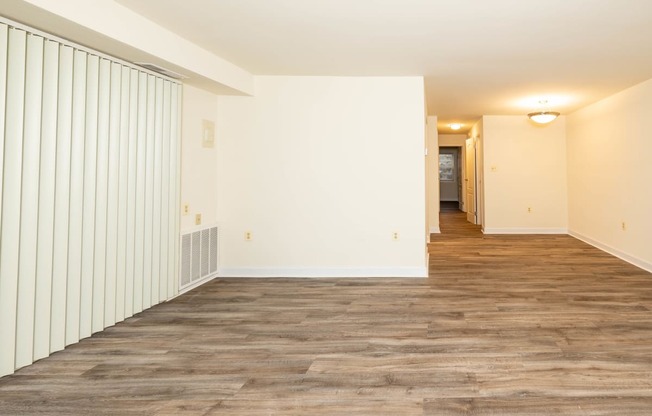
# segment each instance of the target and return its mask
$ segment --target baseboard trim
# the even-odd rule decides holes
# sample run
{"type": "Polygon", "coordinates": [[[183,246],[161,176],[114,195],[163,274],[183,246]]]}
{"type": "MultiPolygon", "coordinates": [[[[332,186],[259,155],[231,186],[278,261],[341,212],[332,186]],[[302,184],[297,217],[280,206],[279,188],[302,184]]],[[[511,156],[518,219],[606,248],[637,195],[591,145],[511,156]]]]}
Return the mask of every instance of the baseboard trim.
{"type": "Polygon", "coordinates": [[[394,268],[390,267],[385,268],[373,267],[352,267],[314,268],[310,267],[302,268],[268,268],[264,267],[252,268],[224,268],[219,270],[218,277],[238,277],[275,278],[279,277],[296,278],[323,278],[330,277],[345,278],[349,277],[353,278],[362,277],[395,277],[418,278],[424,278],[428,277],[428,267],[398,267],[394,268]]]}
{"type": "Polygon", "coordinates": [[[429,233],[432,234],[440,234],[441,232],[439,227],[430,227],[429,229],[429,233]]]}
{"type": "Polygon", "coordinates": [[[173,299],[198,287],[218,277],[218,273],[214,274],[194,283],[181,289],[175,296],[171,297],[168,301],[173,299]]]}
{"type": "Polygon", "coordinates": [[[523,234],[554,234],[552,235],[561,234],[563,235],[568,234],[568,230],[564,228],[483,228],[482,231],[485,234],[516,234],[514,235],[523,234]]]}
{"type": "Polygon", "coordinates": [[[608,253],[646,271],[652,273],[652,263],[648,262],[607,245],[577,232],[569,230],[568,234],[573,237],[578,239],[603,251],[608,253]]]}

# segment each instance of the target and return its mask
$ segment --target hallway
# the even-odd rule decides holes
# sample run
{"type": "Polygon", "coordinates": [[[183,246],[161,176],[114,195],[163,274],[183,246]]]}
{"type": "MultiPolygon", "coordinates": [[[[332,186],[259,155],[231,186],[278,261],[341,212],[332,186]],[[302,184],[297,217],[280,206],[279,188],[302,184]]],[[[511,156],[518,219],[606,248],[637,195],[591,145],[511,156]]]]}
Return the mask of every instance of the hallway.
{"type": "Polygon", "coordinates": [[[440,221],[440,234],[431,234],[431,241],[442,239],[467,237],[476,238],[482,238],[481,226],[473,224],[467,221],[467,216],[465,212],[460,211],[457,207],[458,202],[441,202],[440,221]]]}

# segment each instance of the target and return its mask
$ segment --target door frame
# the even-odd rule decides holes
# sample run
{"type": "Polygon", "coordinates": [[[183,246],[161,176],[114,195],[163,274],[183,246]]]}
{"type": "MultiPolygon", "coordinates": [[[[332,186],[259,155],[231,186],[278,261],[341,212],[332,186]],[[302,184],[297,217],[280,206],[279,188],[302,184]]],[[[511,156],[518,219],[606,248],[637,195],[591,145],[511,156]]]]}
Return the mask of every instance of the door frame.
{"type": "Polygon", "coordinates": [[[475,138],[471,137],[466,139],[464,151],[465,155],[465,167],[464,171],[466,176],[464,180],[465,186],[465,196],[467,219],[470,222],[474,224],[478,224],[478,168],[477,157],[478,155],[476,142],[475,138]],[[470,192],[469,185],[471,180],[473,184],[472,192],[470,192]],[[473,154],[469,155],[470,148],[473,154]],[[472,171],[472,175],[468,172],[472,171]]]}
{"type": "MultiPolygon", "coordinates": [[[[465,172],[463,166],[465,158],[465,150],[463,146],[457,146],[451,145],[449,146],[438,146],[438,150],[437,171],[439,171],[439,158],[442,153],[442,149],[453,149],[455,150],[454,154],[456,155],[455,161],[456,169],[455,173],[457,180],[457,202],[458,202],[460,211],[465,212],[464,208],[465,204],[464,185],[465,172]]],[[[438,174],[439,188],[439,192],[438,199],[440,206],[442,201],[441,197],[442,191],[442,183],[441,178],[438,174]]]]}

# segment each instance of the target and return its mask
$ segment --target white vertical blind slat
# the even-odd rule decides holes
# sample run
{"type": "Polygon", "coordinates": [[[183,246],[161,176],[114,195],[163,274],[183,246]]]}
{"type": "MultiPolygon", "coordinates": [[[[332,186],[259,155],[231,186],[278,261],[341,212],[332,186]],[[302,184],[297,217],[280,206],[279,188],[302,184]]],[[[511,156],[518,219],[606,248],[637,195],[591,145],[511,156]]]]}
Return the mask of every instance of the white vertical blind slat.
{"type": "Polygon", "coordinates": [[[107,211],[105,280],[104,327],[115,325],[116,289],[117,272],[118,234],[118,223],[119,183],[121,109],[121,65],[117,63],[112,63],[110,69],[110,77],[109,122],[108,166],[107,175],[107,211]]]}
{"type": "Polygon", "coordinates": [[[163,87],[163,80],[157,77],[156,84],[155,119],[154,140],[154,177],[153,200],[153,218],[152,241],[152,291],[151,298],[152,304],[158,303],[160,294],[159,289],[161,281],[161,248],[160,244],[161,234],[161,213],[162,181],[162,166],[163,112],[163,102],[164,98],[163,87]]]}
{"type": "Polygon", "coordinates": [[[138,114],[137,137],[137,161],[136,184],[135,231],[135,242],[134,291],[133,312],[137,313],[143,310],[143,303],[145,290],[144,285],[146,279],[145,270],[145,224],[146,200],[145,193],[147,177],[146,163],[147,161],[147,134],[148,86],[149,82],[147,74],[140,72],[138,87],[138,114]]]}
{"type": "Polygon", "coordinates": [[[25,65],[26,55],[26,33],[10,28],[8,32],[8,54],[6,99],[7,104],[5,114],[2,219],[0,242],[0,338],[4,346],[0,353],[0,375],[9,374],[15,370],[18,279],[21,205],[21,180],[23,153],[23,134],[25,65]]]}
{"type": "Polygon", "coordinates": [[[8,56],[6,98],[4,148],[3,194],[2,223],[0,241],[0,338],[4,347],[0,352],[0,375],[8,374],[14,371],[15,367],[17,308],[19,249],[21,206],[21,178],[23,154],[23,120],[26,47],[26,33],[13,29],[9,29],[8,38],[8,56]]]}
{"type": "Polygon", "coordinates": [[[144,258],[143,291],[143,308],[149,308],[152,304],[152,288],[153,274],[152,270],[153,258],[153,229],[154,225],[153,220],[154,204],[155,148],[156,104],[156,77],[149,75],[147,81],[147,122],[146,163],[145,186],[145,207],[144,258]]]}
{"type": "Polygon", "coordinates": [[[129,141],[130,111],[129,107],[130,101],[130,68],[121,66],[120,103],[119,160],[118,181],[119,194],[118,198],[117,239],[117,251],[115,311],[114,317],[116,322],[124,320],[125,316],[126,292],[126,264],[127,242],[127,216],[129,151],[129,141]]]}
{"type": "Polygon", "coordinates": [[[111,62],[105,59],[100,59],[99,72],[99,93],[97,127],[97,149],[95,207],[95,241],[92,310],[92,333],[98,332],[104,329],[104,316],[106,271],[107,223],[108,195],[109,133],[110,95],[110,70],[111,62]]]}
{"type": "MultiPolygon", "coordinates": [[[[180,124],[181,87],[174,85],[171,91],[171,104],[170,129],[171,133],[170,154],[170,198],[168,202],[170,213],[170,220],[168,225],[169,231],[169,253],[179,253],[179,230],[180,192],[178,178],[179,161],[180,153],[180,124]]],[[[177,255],[170,255],[168,260],[169,268],[168,291],[168,299],[177,294],[179,271],[178,273],[177,255]]]]}
{"type": "Polygon", "coordinates": [[[37,255],[37,272],[35,306],[34,333],[34,346],[33,359],[37,360],[48,356],[50,352],[50,335],[53,265],[55,209],[55,186],[56,170],[63,166],[57,166],[57,154],[58,148],[65,148],[66,144],[57,141],[57,126],[59,70],[59,43],[46,40],[43,57],[43,82],[41,138],[40,183],[37,255]]]}
{"type": "Polygon", "coordinates": [[[85,128],[83,208],[82,235],[82,257],[81,280],[80,311],[80,339],[90,336],[92,332],[93,294],[94,274],[95,206],[97,152],[97,128],[99,85],[99,57],[88,55],[87,60],[85,128]]]}
{"type": "Polygon", "coordinates": [[[2,202],[3,186],[4,144],[5,122],[6,87],[7,75],[8,34],[8,28],[5,24],[0,24],[0,132],[2,132],[2,141],[0,141],[0,237],[1,235],[2,202]]]}
{"type": "Polygon", "coordinates": [[[69,345],[80,340],[81,275],[82,257],[82,234],[84,176],[84,142],[86,118],[86,76],[87,56],[85,52],[76,50],[74,54],[74,61],[72,93],[72,122],[71,141],[69,223],[68,278],[66,300],[66,331],[65,344],[69,345]]]}
{"type": "Polygon", "coordinates": [[[55,236],[54,253],[54,261],[52,283],[52,310],[50,342],[51,352],[65,348],[66,318],[66,296],[67,292],[69,221],[70,175],[70,157],[72,114],[73,51],[72,47],[62,47],[60,51],[57,139],[58,143],[56,181],[55,214],[54,232],[55,236]]]}
{"type": "Polygon", "coordinates": [[[126,230],[127,234],[126,249],[125,295],[125,317],[130,317],[134,314],[135,256],[136,248],[135,244],[136,226],[136,185],[138,153],[138,85],[139,75],[138,71],[134,69],[130,69],[129,102],[129,131],[127,140],[129,144],[128,153],[128,173],[127,196],[127,219],[126,230]]]}
{"type": "Polygon", "coordinates": [[[42,84],[43,58],[43,38],[28,34],[26,49],[24,117],[21,203],[19,263],[17,311],[16,346],[16,368],[22,367],[32,362],[33,352],[34,317],[35,305],[36,270],[39,182],[42,84]]]}
{"type": "Polygon", "coordinates": [[[171,111],[171,84],[168,80],[163,83],[163,115],[162,143],[161,184],[161,201],[160,205],[161,213],[160,237],[158,243],[160,247],[160,273],[159,300],[168,300],[168,265],[169,217],[170,213],[169,209],[170,177],[170,153],[171,125],[170,121],[171,111]]]}

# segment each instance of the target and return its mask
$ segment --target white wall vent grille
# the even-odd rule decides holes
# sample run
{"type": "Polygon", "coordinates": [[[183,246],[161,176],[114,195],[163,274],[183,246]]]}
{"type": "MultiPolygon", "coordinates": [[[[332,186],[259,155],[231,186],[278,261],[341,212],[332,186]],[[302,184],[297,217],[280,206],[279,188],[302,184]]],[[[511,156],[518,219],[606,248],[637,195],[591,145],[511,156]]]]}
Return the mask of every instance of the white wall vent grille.
{"type": "Polygon", "coordinates": [[[181,270],[180,287],[185,287],[190,283],[191,279],[190,273],[191,269],[191,250],[189,249],[191,246],[191,234],[186,234],[182,236],[181,270]]]}
{"type": "MultiPolygon", "coordinates": [[[[212,274],[217,272],[217,250],[212,250],[210,253],[210,267],[209,272],[212,274]]],[[[218,232],[217,227],[210,228],[210,243],[211,247],[217,247],[218,236],[218,232]]]]}
{"type": "Polygon", "coordinates": [[[181,250],[180,289],[193,285],[212,276],[217,272],[218,244],[218,228],[214,226],[186,233],[181,236],[181,250]]]}
{"type": "Polygon", "coordinates": [[[181,80],[188,79],[188,77],[168,69],[160,66],[156,64],[143,62],[135,62],[134,64],[158,73],[169,77],[177,80],[181,80]]]}

